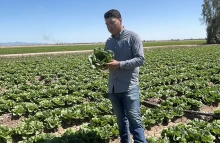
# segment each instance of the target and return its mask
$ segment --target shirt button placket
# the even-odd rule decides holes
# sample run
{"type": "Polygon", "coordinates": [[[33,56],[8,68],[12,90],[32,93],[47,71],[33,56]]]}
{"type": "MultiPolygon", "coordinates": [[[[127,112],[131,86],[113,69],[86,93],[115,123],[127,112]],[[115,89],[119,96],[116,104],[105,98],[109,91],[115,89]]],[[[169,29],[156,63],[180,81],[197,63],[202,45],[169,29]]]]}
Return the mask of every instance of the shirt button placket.
{"type": "MultiPolygon", "coordinates": [[[[116,39],[116,43],[117,45],[117,41],[116,39]]],[[[116,50],[116,45],[115,48],[116,50]]]]}

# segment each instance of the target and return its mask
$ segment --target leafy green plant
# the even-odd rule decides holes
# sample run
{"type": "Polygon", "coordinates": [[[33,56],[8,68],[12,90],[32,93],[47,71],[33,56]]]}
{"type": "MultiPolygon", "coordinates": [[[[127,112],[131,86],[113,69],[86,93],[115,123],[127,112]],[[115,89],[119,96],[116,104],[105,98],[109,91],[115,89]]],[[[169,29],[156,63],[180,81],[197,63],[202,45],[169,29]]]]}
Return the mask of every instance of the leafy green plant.
{"type": "Polygon", "coordinates": [[[12,143],[11,133],[11,129],[10,129],[6,126],[4,126],[0,125],[0,142],[3,143],[12,143]]]}
{"type": "Polygon", "coordinates": [[[219,124],[218,122],[208,123],[208,122],[197,119],[194,119],[194,120],[187,124],[188,125],[180,124],[167,128],[169,129],[164,129],[161,134],[162,136],[162,138],[168,138],[170,142],[181,142],[185,143],[192,142],[210,143],[214,143],[217,135],[218,137],[219,129],[219,124]],[[216,127],[212,126],[215,125],[216,127]],[[212,134],[213,133],[215,134],[212,134]]]}
{"type": "Polygon", "coordinates": [[[51,116],[52,117],[49,117],[44,120],[44,124],[47,129],[52,129],[56,128],[60,126],[60,121],[58,117],[56,115],[55,117],[51,116]]]}
{"type": "Polygon", "coordinates": [[[38,111],[38,108],[37,104],[33,103],[24,103],[24,105],[26,109],[28,112],[29,113],[33,113],[34,111],[34,113],[38,111]]]}
{"type": "Polygon", "coordinates": [[[214,114],[220,116],[220,110],[216,110],[215,109],[214,114]]]}
{"type": "Polygon", "coordinates": [[[23,105],[16,105],[12,110],[13,117],[14,116],[20,116],[26,114],[27,110],[25,109],[23,105]]]}
{"type": "Polygon", "coordinates": [[[27,120],[26,122],[22,122],[22,124],[20,124],[15,128],[13,130],[14,133],[18,135],[22,136],[23,139],[26,139],[34,135],[40,134],[42,130],[44,127],[42,122],[38,121],[31,121],[27,120]]]}
{"type": "Polygon", "coordinates": [[[27,140],[19,141],[19,143],[44,143],[45,141],[52,140],[55,138],[55,135],[51,134],[43,134],[39,135],[36,135],[29,138],[27,140]]]}
{"type": "Polygon", "coordinates": [[[114,55],[113,51],[109,50],[104,51],[104,49],[99,47],[98,47],[94,49],[93,53],[88,56],[88,59],[93,69],[99,68],[103,67],[104,64],[110,62],[112,59],[113,61],[114,55]]]}

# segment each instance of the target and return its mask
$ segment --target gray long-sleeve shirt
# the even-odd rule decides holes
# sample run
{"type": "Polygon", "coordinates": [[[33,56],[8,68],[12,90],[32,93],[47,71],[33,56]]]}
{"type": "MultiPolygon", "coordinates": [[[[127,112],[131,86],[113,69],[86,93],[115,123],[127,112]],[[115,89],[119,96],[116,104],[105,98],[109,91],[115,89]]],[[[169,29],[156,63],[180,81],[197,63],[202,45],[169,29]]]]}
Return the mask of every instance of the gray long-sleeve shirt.
{"type": "Polygon", "coordinates": [[[117,93],[126,92],[130,90],[134,86],[139,84],[139,78],[138,80],[139,72],[139,66],[143,66],[144,62],[144,56],[143,45],[141,40],[137,34],[131,31],[129,31],[125,29],[123,29],[120,33],[118,39],[113,36],[107,39],[105,46],[105,50],[111,50],[113,51],[115,56],[114,57],[115,60],[119,61],[120,65],[120,69],[114,70],[110,70],[109,76],[108,87],[108,92],[111,93],[114,85],[114,92],[117,93]]]}

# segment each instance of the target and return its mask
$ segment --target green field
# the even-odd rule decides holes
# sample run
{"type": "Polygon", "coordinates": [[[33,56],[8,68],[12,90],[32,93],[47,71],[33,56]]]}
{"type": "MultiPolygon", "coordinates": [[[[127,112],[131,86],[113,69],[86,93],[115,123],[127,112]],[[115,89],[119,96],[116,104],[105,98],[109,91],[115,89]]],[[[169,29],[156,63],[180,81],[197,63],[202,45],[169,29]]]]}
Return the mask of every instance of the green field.
{"type": "Polygon", "coordinates": [[[158,41],[154,42],[143,42],[143,46],[145,47],[158,46],[162,46],[177,45],[202,45],[206,44],[206,40],[184,40],[180,41],[162,41],[156,42],[158,41]]]}
{"type": "Polygon", "coordinates": [[[21,47],[11,48],[13,47],[9,48],[0,48],[0,55],[7,54],[15,54],[32,53],[49,52],[65,51],[69,51],[86,50],[91,50],[97,47],[104,47],[104,45],[100,45],[102,44],[98,45],[84,45],[68,46],[47,46],[31,47],[21,47]]]}
{"type": "MultiPolygon", "coordinates": [[[[72,55],[57,55],[14,58],[0,58],[0,119],[6,114],[14,121],[24,118],[19,124],[13,126],[9,124],[7,120],[0,122],[0,143],[7,143],[12,140],[16,143],[47,143],[65,143],[69,142],[74,143],[107,143],[114,139],[119,135],[115,117],[112,111],[112,107],[107,97],[107,83],[108,73],[91,69],[87,60],[88,54],[72,55]],[[80,130],[74,130],[73,126],[80,126],[80,130]],[[55,134],[61,129],[65,131],[61,134],[55,134]]],[[[220,136],[220,121],[217,117],[204,120],[198,115],[189,115],[185,113],[185,110],[199,111],[204,105],[219,108],[220,96],[220,50],[218,46],[208,46],[210,47],[183,48],[149,49],[145,53],[146,60],[144,66],[140,68],[140,82],[141,110],[143,123],[146,131],[150,131],[155,125],[165,125],[174,121],[184,116],[191,120],[191,122],[173,126],[163,130],[159,139],[152,136],[147,136],[149,143],[191,142],[212,143],[218,143],[220,136]],[[145,104],[153,99],[157,99],[159,107],[151,108],[145,104]]],[[[220,115],[220,110],[215,110],[211,112],[216,116],[220,115]]]]}
{"type": "MultiPolygon", "coordinates": [[[[85,50],[91,50],[97,47],[104,47],[104,44],[99,44],[97,45],[83,45],[65,46],[48,46],[30,47],[19,47],[11,48],[13,47],[7,48],[0,48],[0,55],[7,54],[14,54],[31,53],[48,52],[65,51],[85,50]]],[[[188,41],[173,41],[155,42],[143,42],[143,46],[145,47],[160,46],[177,45],[201,45],[205,44],[205,40],[190,40],[188,41]]]]}

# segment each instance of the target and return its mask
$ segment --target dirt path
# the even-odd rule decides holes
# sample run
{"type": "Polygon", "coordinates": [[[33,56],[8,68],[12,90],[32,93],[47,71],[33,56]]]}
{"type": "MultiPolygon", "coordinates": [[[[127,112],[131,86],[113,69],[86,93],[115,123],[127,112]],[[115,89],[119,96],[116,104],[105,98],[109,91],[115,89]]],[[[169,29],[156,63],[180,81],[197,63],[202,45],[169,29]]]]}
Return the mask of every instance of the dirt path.
{"type": "MultiPolygon", "coordinates": [[[[30,56],[45,55],[52,55],[63,54],[67,54],[82,53],[88,53],[94,51],[92,50],[79,50],[75,51],[67,51],[51,52],[46,52],[32,53],[16,54],[8,54],[0,55],[0,59],[2,57],[19,57],[30,56]]],[[[144,47],[144,49],[160,48],[172,48],[170,47],[174,48],[177,47],[175,48],[182,47],[190,47],[205,46],[209,46],[207,45],[171,45],[167,46],[156,46],[148,47],[144,47]]]]}
{"type": "Polygon", "coordinates": [[[18,54],[10,54],[0,55],[0,57],[19,57],[30,56],[45,55],[49,55],[64,54],[79,53],[88,53],[93,51],[91,50],[81,50],[77,51],[68,51],[54,52],[47,52],[33,53],[18,54]]]}
{"type": "Polygon", "coordinates": [[[27,45],[19,46],[21,45],[15,46],[0,46],[0,48],[17,48],[32,47],[45,47],[60,46],[72,46],[87,45],[100,45],[105,43],[98,43],[94,44],[88,43],[89,44],[83,43],[81,44],[65,44],[67,45],[63,44],[65,45],[59,45],[49,44],[43,45],[45,44],[41,45],[27,45]]]}

